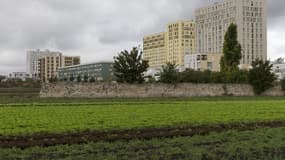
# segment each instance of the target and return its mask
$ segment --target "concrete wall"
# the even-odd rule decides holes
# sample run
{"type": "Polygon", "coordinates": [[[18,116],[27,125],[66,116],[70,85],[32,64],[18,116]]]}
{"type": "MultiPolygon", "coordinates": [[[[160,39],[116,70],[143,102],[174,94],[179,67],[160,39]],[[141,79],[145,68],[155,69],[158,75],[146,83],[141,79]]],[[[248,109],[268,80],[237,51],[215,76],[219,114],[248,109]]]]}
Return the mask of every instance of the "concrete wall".
{"type": "MultiPolygon", "coordinates": [[[[194,84],[188,83],[171,85],[167,84],[137,84],[133,85],[127,84],[121,84],[99,83],[82,84],[76,83],[67,83],[59,82],[61,83],[49,84],[44,84],[41,90],[40,97],[78,97],[101,98],[125,98],[148,97],[192,97],[215,96],[222,96],[226,95],[239,96],[254,96],[254,95],[251,85],[229,84],[226,85],[222,84],[194,84]]],[[[284,94],[281,90],[281,86],[277,86],[264,93],[264,95],[269,96],[283,96],[284,94]]]]}

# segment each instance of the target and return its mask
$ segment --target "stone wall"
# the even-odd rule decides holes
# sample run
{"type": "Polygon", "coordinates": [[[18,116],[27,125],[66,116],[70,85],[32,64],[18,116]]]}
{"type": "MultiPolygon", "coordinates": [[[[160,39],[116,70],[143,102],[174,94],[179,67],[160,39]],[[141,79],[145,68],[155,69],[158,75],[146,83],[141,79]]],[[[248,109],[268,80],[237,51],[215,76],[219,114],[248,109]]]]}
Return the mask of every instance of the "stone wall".
{"type": "MultiPolygon", "coordinates": [[[[228,85],[220,84],[194,84],[188,83],[171,85],[167,84],[137,84],[133,85],[127,84],[121,84],[99,83],[65,83],[61,82],[57,83],[44,84],[41,90],[40,97],[75,97],[98,98],[126,98],[149,97],[195,97],[218,96],[230,95],[235,96],[254,96],[253,90],[250,85],[238,84],[226,84],[228,85]]],[[[264,93],[264,95],[269,96],[283,96],[284,94],[282,91],[280,86],[277,86],[264,93]]]]}

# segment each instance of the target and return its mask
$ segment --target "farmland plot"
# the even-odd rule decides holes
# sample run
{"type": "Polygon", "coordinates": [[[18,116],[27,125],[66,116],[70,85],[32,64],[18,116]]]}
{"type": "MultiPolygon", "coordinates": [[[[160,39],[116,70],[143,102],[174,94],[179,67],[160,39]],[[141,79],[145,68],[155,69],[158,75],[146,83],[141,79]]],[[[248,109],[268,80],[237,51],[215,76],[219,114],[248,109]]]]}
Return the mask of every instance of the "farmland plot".
{"type": "Polygon", "coordinates": [[[219,124],[240,123],[279,121],[285,120],[285,101],[281,100],[279,101],[221,101],[217,102],[207,101],[198,102],[184,101],[166,104],[162,103],[125,103],[119,103],[115,105],[109,104],[93,104],[67,105],[55,105],[51,104],[47,106],[38,106],[34,105],[29,107],[25,106],[10,106],[8,105],[0,107],[0,135],[5,136],[10,136],[29,135],[43,133],[61,133],[80,132],[88,130],[95,131],[105,131],[148,128],[156,128],[184,126],[211,125],[219,124]]]}
{"type": "Polygon", "coordinates": [[[284,159],[285,143],[284,139],[285,117],[285,99],[266,98],[266,100],[244,99],[235,100],[226,99],[194,100],[117,100],[103,100],[95,101],[89,100],[69,101],[65,104],[63,99],[33,101],[33,103],[12,101],[7,103],[0,104],[0,159],[97,159],[184,159],[280,159],[284,159]]]}

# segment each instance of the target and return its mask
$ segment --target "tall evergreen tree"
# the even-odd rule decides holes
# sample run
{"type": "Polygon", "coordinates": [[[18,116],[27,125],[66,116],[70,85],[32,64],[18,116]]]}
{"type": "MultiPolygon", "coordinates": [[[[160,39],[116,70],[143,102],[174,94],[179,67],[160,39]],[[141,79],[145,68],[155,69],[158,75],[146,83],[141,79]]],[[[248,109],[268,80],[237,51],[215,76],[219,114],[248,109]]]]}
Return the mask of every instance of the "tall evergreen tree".
{"type": "Polygon", "coordinates": [[[229,27],[226,33],[224,38],[223,51],[223,55],[221,59],[220,66],[221,64],[221,71],[224,72],[233,72],[238,70],[238,64],[239,66],[242,55],[241,57],[241,46],[239,42],[238,43],[238,38],[237,25],[236,25],[232,23],[229,27]]]}
{"type": "Polygon", "coordinates": [[[149,66],[148,61],[144,60],[143,59],[142,55],[143,53],[138,51],[138,50],[135,46],[130,52],[126,51],[126,50],[121,52],[117,57],[114,57],[114,67],[115,75],[117,79],[118,82],[125,83],[140,83],[144,82],[143,72],[147,71],[147,70],[149,66]]]}

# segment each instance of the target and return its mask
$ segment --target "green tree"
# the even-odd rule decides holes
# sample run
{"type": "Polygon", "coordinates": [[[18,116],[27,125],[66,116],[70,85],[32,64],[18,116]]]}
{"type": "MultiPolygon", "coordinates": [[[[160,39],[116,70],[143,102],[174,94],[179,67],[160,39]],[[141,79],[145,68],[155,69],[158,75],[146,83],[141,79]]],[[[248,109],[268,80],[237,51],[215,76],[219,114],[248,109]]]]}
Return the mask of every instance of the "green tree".
{"type": "Polygon", "coordinates": [[[255,94],[259,95],[265,91],[273,86],[273,82],[277,79],[274,73],[271,72],[272,70],[273,65],[272,64],[271,66],[269,61],[257,60],[252,63],[252,67],[253,67],[249,72],[249,83],[253,86],[255,94]]]}
{"type": "Polygon", "coordinates": [[[78,75],[77,80],[77,82],[81,82],[82,80],[81,75],[78,75]]]}
{"type": "Polygon", "coordinates": [[[0,75],[0,82],[6,78],[5,76],[0,75]]]}
{"type": "Polygon", "coordinates": [[[86,75],[85,74],[83,80],[84,78],[84,82],[88,82],[88,76],[86,75]]]}
{"type": "Polygon", "coordinates": [[[92,76],[89,82],[92,83],[96,82],[95,78],[93,77],[92,76]]]}
{"type": "Polygon", "coordinates": [[[57,77],[53,77],[49,79],[49,82],[52,83],[58,82],[58,78],[57,77]]]}
{"type": "Polygon", "coordinates": [[[283,79],[281,81],[281,86],[283,91],[285,92],[285,77],[283,77],[283,79]]]}
{"type": "Polygon", "coordinates": [[[224,72],[233,72],[238,70],[238,65],[240,64],[241,56],[241,46],[239,42],[238,43],[238,38],[237,25],[233,24],[231,24],[228,29],[226,33],[224,38],[223,51],[223,55],[221,59],[220,66],[221,64],[221,71],[224,72]]]}
{"type": "Polygon", "coordinates": [[[163,66],[162,69],[160,80],[163,83],[170,83],[168,84],[178,83],[179,81],[179,73],[176,68],[177,68],[177,65],[176,64],[168,63],[167,62],[166,66],[163,66]]]}
{"type": "Polygon", "coordinates": [[[72,74],[71,77],[69,79],[70,82],[74,82],[74,78],[72,74]]]}
{"type": "Polygon", "coordinates": [[[142,83],[144,82],[144,78],[143,73],[147,70],[149,66],[148,61],[144,60],[143,59],[142,57],[143,53],[138,51],[138,50],[135,46],[129,53],[127,50],[123,51],[116,57],[114,57],[114,71],[118,82],[123,83],[142,83]]]}

